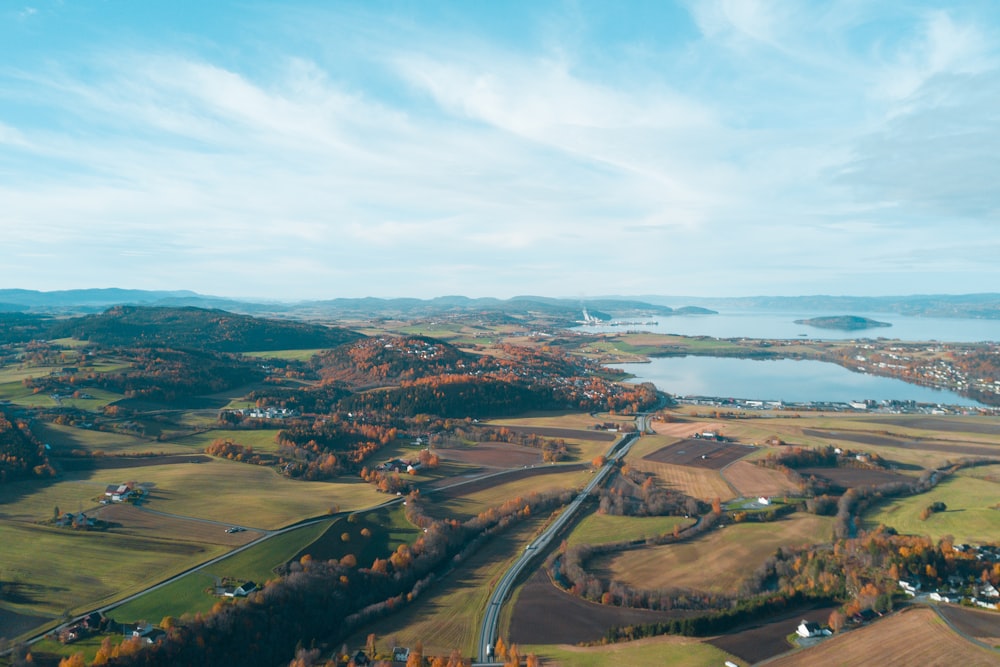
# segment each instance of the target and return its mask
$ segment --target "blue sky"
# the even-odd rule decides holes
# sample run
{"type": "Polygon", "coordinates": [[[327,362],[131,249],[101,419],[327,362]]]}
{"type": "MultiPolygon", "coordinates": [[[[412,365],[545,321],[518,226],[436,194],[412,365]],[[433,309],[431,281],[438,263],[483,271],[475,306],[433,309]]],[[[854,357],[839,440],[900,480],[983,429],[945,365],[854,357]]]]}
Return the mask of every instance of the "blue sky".
{"type": "Polygon", "coordinates": [[[0,0],[0,286],[48,290],[86,287],[185,289],[226,296],[302,299],[360,296],[685,294],[703,296],[826,294],[879,295],[1000,291],[1000,11],[995,2],[804,2],[749,0],[626,2],[172,2],[0,0]]]}

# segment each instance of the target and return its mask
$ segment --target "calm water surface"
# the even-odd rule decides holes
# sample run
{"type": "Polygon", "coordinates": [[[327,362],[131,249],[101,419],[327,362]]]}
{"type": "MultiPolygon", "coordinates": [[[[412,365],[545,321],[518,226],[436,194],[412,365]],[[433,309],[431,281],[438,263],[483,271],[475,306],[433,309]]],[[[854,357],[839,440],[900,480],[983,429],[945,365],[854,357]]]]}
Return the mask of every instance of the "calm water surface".
{"type": "Polygon", "coordinates": [[[649,363],[616,364],[612,366],[636,376],[633,382],[652,382],[659,390],[676,395],[697,395],[744,399],[777,400],[788,402],[845,402],[853,400],[911,400],[923,403],[936,403],[952,405],[977,406],[982,404],[949,391],[942,391],[907,383],[900,380],[853,372],[835,364],[812,360],[765,360],[688,356],[655,358],[649,363]]]}
{"type": "Polygon", "coordinates": [[[725,312],[714,315],[695,315],[656,317],[657,325],[582,326],[575,329],[582,332],[620,332],[636,330],[692,336],[704,335],[720,338],[746,337],[750,338],[839,340],[863,338],[883,338],[907,341],[971,342],[1000,341],[1000,320],[910,317],[881,313],[770,313],[758,312],[725,312]],[[841,331],[794,324],[794,320],[845,314],[856,315],[891,324],[893,326],[854,331],[841,331]]]}

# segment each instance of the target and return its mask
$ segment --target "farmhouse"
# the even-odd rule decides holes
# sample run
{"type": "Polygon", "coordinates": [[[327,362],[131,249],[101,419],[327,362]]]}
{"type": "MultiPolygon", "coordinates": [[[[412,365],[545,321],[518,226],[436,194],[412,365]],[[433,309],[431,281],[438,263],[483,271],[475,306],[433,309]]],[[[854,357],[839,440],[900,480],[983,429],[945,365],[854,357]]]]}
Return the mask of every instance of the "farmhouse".
{"type": "Polygon", "coordinates": [[[105,495],[108,498],[113,502],[124,502],[133,494],[133,486],[130,482],[125,484],[110,485],[106,488],[105,495]]]}
{"type": "Polygon", "coordinates": [[[827,630],[822,629],[818,623],[802,620],[796,630],[796,635],[801,638],[807,638],[825,636],[829,636],[831,633],[827,630]]]}
{"type": "Polygon", "coordinates": [[[898,582],[899,586],[910,596],[915,596],[918,591],[922,588],[920,582],[912,582],[907,580],[901,579],[898,582]]]}
{"type": "Polygon", "coordinates": [[[222,596],[233,598],[240,597],[245,597],[257,589],[256,583],[252,581],[248,581],[236,587],[226,587],[222,589],[222,596]]]}

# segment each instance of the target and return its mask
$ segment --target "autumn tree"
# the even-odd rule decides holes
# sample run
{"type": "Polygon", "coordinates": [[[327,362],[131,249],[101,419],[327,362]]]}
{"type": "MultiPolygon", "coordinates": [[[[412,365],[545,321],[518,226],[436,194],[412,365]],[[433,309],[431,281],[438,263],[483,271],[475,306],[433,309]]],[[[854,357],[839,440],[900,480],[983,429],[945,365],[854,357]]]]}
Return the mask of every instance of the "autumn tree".
{"type": "Polygon", "coordinates": [[[843,628],[846,621],[846,616],[841,610],[834,610],[830,615],[828,619],[828,625],[834,633],[839,633],[843,628]]]}
{"type": "Polygon", "coordinates": [[[406,667],[424,667],[423,652],[423,646],[422,641],[418,640],[413,648],[409,653],[406,664],[406,667]]]}

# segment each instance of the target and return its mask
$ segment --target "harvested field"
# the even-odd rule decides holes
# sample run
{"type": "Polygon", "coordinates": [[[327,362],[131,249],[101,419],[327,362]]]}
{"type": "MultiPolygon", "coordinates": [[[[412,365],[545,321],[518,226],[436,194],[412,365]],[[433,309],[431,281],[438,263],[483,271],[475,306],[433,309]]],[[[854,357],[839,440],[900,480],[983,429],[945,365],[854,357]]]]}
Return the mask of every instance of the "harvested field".
{"type": "Polygon", "coordinates": [[[114,523],[113,532],[148,537],[176,536],[190,542],[224,545],[230,547],[240,546],[260,537],[260,533],[251,528],[237,533],[227,533],[225,526],[214,523],[163,515],[127,504],[111,504],[94,511],[90,516],[114,523]]]}
{"type": "Polygon", "coordinates": [[[993,646],[1000,646],[1000,613],[952,605],[938,605],[937,610],[960,631],[983,642],[993,646]]]}
{"type": "Polygon", "coordinates": [[[677,490],[695,498],[710,501],[717,497],[724,501],[737,497],[738,493],[721,477],[719,471],[691,466],[667,464],[641,459],[628,462],[638,470],[649,472],[657,476],[661,482],[669,488],[677,490]]]}
{"type": "Polygon", "coordinates": [[[455,486],[433,492],[435,501],[441,501],[455,498],[459,498],[497,487],[526,478],[544,475],[557,475],[561,473],[580,471],[589,468],[589,465],[581,464],[570,464],[557,466],[539,466],[532,468],[526,468],[499,476],[491,476],[474,480],[455,486]]]}
{"type": "Polygon", "coordinates": [[[185,463],[205,463],[211,461],[211,457],[204,455],[167,455],[163,456],[122,457],[118,456],[67,458],[62,458],[54,460],[63,471],[95,470],[105,470],[180,464],[185,463]]]}
{"type": "Polygon", "coordinates": [[[455,448],[443,448],[437,447],[433,450],[444,460],[476,466],[496,468],[518,468],[528,465],[536,465],[542,463],[541,450],[513,444],[490,442],[483,442],[465,447],[455,448]]]}
{"type": "Polygon", "coordinates": [[[35,628],[52,619],[45,617],[22,614],[0,607],[0,638],[7,639],[12,639],[35,628]]]}
{"type": "Polygon", "coordinates": [[[658,434],[671,436],[684,439],[691,438],[694,434],[708,432],[719,433],[723,431],[725,425],[720,422],[690,421],[671,422],[651,421],[650,424],[653,430],[658,434]]]}
{"type": "Polygon", "coordinates": [[[811,429],[803,429],[802,434],[814,437],[850,442],[877,447],[888,447],[921,451],[941,452],[951,455],[986,456],[1000,456],[1000,446],[994,446],[984,443],[975,443],[930,439],[906,439],[868,433],[844,431],[831,431],[811,429]]]}
{"type": "Polygon", "coordinates": [[[951,418],[919,415],[882,417],[874,418],[870,422],[880,424],[888,424],[910,428],[946,432],[961,432],[1000,436],[1000,425],[994,418],[986,417],[959,417],[951,418]]]}
{"type": "Polygon", "coordinates": [[[676,465],[681,465],[718,470],[756,450],[751,446],[698,439],[685,439],[680,442],[666,446],[644,457],[645,460],[676,465]]]}
{"type": "Polygon", "coordinates": [[[803,665],[818,667],[849,665],[900,665],[919,664],[923,667],[984,667],[997,665],[1000,660],[1000,653],[977,646],[953,632],[933,610],[928,608],[909,608],[867,626],[841,634],[810,648],[797,651],[768,663],[770,667],[792,667],[803,665]]]}
{"type": "Polygon", "coordinates": [[[798,493],[798,488],[780,471],[762,467],[746,461],[737,461],[723,471],[723,477],[745,497],[764,496],[776,496],[798,493]]]}
{"type": "Polygon", "coordinates": [[[729,661],[738,662],[737,657],[727,653],[698,638],[669,635],[663,635],[633,641],[594,646],[549,645],[519,645],[521,655],[535,653],[547,667],[605,667],[609,665],[627,665],[631,667],[661,667],[666,664],[675,667],[717,667],[729,661]]]}
{"type": "Polygon", "coordinates": [[[795,469],[799,474],[806,478],[813,476],[828,480],[840,488],[846,488],[866,486],[875,486],[892,482],[909,481],[913,479],[896,473],[874,469],[835,467],[808,467],[795,469]]]}
{"type": "Polygon", "coordinates": [[[538,570],[522,587],[513,610],[509,634],[511,641],[520,644],[574,644],[587,641],[599,640],[610,626],[659,622],[685,616],[680,612],[658,612],[609,606],[589,602],[560,590],[551,583],[544,571],[538,570]]]}
{"type": "Polygon", "coordinates": [[[587,567],[603,580],[619,581],[640,588],[685,588],[723,593],[733,591],[779,547],[819,543],[828,540],[832,532],[833,518],[797,513],[780,520],[768,523],[740,523],[709,531],[691,539],[672,544],[641,548],[595,558],[587,567]]]}
{"type": "Polygon", "coordinates": [[[802,610],[772,618],[765,623],[724,634],[707,642],[750,663],[755,663],[787,652],[792,648],[786,638],[796,628],[801,619],[825,625],[832,611],[838,607],[831,606],[802,610]]]}
{"type": "Polygon", "coordinates": [[[613,432],[594,430],[584,430],[568,428],[522,425],[506,425],[496,424],[495,428],[503,428],[516,433],[533,434],[548,438],[574,440],[589,440],[606,442],[610,443],[617,439],[620,434],[613,432]]]}

